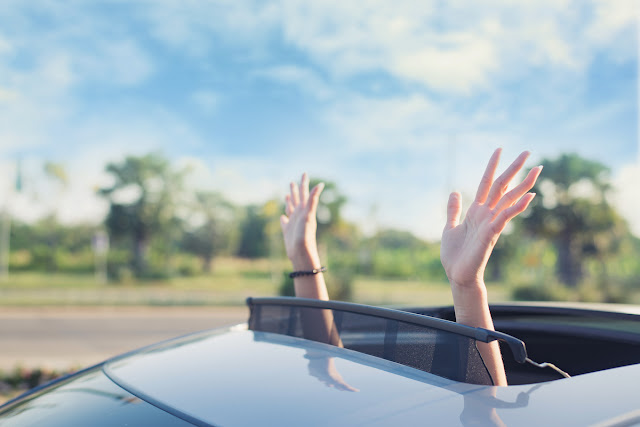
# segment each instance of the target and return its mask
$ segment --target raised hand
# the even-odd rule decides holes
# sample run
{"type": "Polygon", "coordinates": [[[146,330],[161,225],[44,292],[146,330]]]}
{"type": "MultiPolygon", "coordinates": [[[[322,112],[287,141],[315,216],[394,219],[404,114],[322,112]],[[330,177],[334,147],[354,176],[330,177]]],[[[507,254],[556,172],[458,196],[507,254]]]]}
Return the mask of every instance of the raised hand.
{"type": "MultiPolygon", "coordinates": [[[[280,220],[287,254],[292,263],[294,271],[310,271],[321,267],[317,246],[316,237],[317,226],[316,213],[320,195],[325,184],[318,184],[309,193],[309,178],[305,172],[302,177],[299,185],[293,182],[290,185],[290,193],[286,197],[286,215],[282,215],[280,220]]],[[[302,324],[305,338],[338,346],[342,346],[334,321],[331,310],[303,310],[301,314],[302,324]]],[[[329,297],[323,273],[294,277],[294,290],[297,297],[328,300],[329,297]]]]}
{"type": "MultiPolygon", "coordinates": [[[[508,222],[527,208],[535,194],[529,193],[541,171],[541,166],[532,169],[524,180],[510,191],[506,192],[510,183],[522,168],[530,153],[524,151],[494,182],[494,177],[502,149],[498,149],[493,153],[482,178],[474,201],[461,224],[461,196],[456,191],[450,195],[447,210],[447,220],[443,233],[441,244],[441,260],[451,285],[456,321],[467,326],[490,329],[494,328],[488,304],[487,290],[484,281],[484,274],[487,263],[498,238],[508,222]]],[[[495,385],[508,385],[498,342],[477,343],[477,347],[492,378],[495,385]]]]}
{"type": "Polygon", "coordinates": [[[296,270],[308,270],[321,267],[317,248],[316,235],[317,228],[316,213],[320,195],[324,187],[323,183],[318,184],[309,193],[309,178],[305,172],[302,177],[299,185],[294,182],[290,183],[290,194],[286,195],[286,215],[282,215],[280,219],[284,240],[286,252],[296,270]]]}
{"type": "Polygon", "coordinates": [[[508,222],[527,208],[535,194],[529,193],[541,171],[541,166],[533,168],[522,182],[510,191],[506,192],[510,183],[522,168],[530,153],[524,151],[494,182],[494,177],[499,161],[501,149],[497,149],[490,159],[477,191],[476,197],[461,224],[461,196],[456,191],[450,195],[447,210],[447,221],[443,233],[441,247],[441,259],[443,266],[452,285],[473,286],[483,283],[484,272],[491,253],[501,233],[508,222]]]}

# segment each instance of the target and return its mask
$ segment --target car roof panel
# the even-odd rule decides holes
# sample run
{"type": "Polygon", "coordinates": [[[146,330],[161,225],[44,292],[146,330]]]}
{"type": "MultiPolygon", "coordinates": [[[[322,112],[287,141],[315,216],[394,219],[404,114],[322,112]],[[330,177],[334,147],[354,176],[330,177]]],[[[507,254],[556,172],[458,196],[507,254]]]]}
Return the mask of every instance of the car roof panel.
{"type": "Polygon", "coordinates": [[[640,377],[640,364],[536,385],[497,387],[463,384],[368,355],[303,339],[262,332],[247,331],[245,326],[193,335],[146,349],[105,364],[105,372],[111,379],[130,392],[166,410],[181,413],[211,425],[275,424],[280,425],[314,425],[395,424],[419,420],[429,420],[437,424],[455,425],[470,417],[488,422],[497,416],[509,424],[538,425],[561,421],[565,425],[582,425],[606,420],[637,409],[637,383],[630,379],[640,377]],[[608,396],[606,405],[600,405],[599,393],[604,390],[608,396]],[[571,421],[561,418],[567,413],[573,414],[571,421]]]}
{"type": "Polygon", "coordinates": [[[297,422],[313,413],[313,424],[322,425],[334,423],[359,413],[365,414],[374,407],[386,414],[409,409],[419,395],[422,405],[458,397],[481,386],[458,383],[385,360],[316,342],[268,333],[236,330],[230,330],[225,333],[202,334],[147,349],[140,353],[108,363],[104,371],[118,384],[139,397],[215,425],[224,425],[278,422],[284,425],[297,422]]]}

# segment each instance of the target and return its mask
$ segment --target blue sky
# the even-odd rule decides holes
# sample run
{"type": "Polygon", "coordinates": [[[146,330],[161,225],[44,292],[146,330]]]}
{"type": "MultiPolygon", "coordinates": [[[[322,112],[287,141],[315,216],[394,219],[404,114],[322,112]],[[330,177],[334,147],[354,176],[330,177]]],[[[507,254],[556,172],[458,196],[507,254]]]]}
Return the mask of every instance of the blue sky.
{"type": "Polygon", "coordinates": [[[188,163],[195,169],[189,185],[218,190],[239,203],[261,202],[283,194],[289,182],[303,171],[336,182],[349,199],[345,214],[368,230],[384,226],[407,228],[426,238],[438,238],[443,222],[445,197],[454,188],[470,196],[493,148],[503,146],[505,162],[526,148],[533,152],[529,167],[544,158],[572,151],[610,166],[617,191],[614,201],[640,235],[640,196],[635,184],[640,178],[638,144],[638,16],[633,0],[599,1],[333,1],[148,1],[3,1],[0,5],[0,153],[5,183],[0,190],[15,214],[29,220],[57,208],[61,220],[99,222],[106,205],[92,195],[95,188],[105,184],[104,165],[128,155],[159,151],[181,164],[188,163]],[[64,164],[72,183],[64,190],[46,181],[41,169],[45,160],[64,164]],[[17,158],[22,159],[26,192],[8,197],[17,158]]]}

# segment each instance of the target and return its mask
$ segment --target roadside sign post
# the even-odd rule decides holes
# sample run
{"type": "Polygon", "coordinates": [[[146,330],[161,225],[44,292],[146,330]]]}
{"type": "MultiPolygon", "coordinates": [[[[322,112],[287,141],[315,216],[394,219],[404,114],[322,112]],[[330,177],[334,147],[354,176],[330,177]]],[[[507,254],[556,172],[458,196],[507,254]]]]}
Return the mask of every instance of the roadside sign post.
{"type": "Polygon", "coordinates": [[[94,235],[92,242],[95,258],[95,274],[97,283],[102,284],[106,284],[108,279],[107,272],[107,257],[109,249],[109,235],[103,230],[99,230],[94,235]]]}

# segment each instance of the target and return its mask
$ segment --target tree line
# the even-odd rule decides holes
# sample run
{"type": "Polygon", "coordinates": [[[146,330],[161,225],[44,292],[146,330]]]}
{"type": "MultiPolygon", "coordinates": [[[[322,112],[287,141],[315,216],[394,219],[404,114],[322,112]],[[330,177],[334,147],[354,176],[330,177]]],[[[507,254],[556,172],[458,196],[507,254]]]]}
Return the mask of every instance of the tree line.
{"type": "MultiPolygon", "coordinates": [[[[215,259],[221,255],[248,258],[270,258],[280,261],[284,258],[278,219],[284,209],[281,201],[270,200],[262,204],[238,206],[226,199],[222,193],[210,191],[187,192],[184,181],[190,170],[177,168],[165,157],[155,152],[141,156],[129,156],[119,162],[106,164],[106,169],[114,184],[97,190],[109,203],[109,210],[103,224],[63,226],[52,216],[34,224],[14,223],[11,232],[11,269],[62,271],[92,271],[94,267],[93,241],[100,228],[108,232],[110,247],[107,262],[109,279],[115,282],[129,275],[139,279],[208,274],[215,268],[215,259]]],[[[562,298],[558,293],[579,289],[598,294],[592,299],[609,300],[620,299],[640,286],[640,267],[637,261],[640,250],[640,241],[630,233],[627,225],[608,200],[611,189],[608,168],[598,162],[582,158],[575,154],[563,154],[557,158],[543,160],[544,171],[533,191],[538,194],[529,210],[513,224],[512,233],[501,238],[489,264],[489,277],[496,281],[516,283],[522,298],[545,299],[562,298]]],[[[384,229],[371,236],[364,236],[358,226],[343,219],[342,209],[348,201],[335,182],[326,182],[319,209],[318,238],[331,272],[330,282],[334,283],[334,294],[345,299],[349,298],[351,281],[355,275],[394,279],[415,279],[431,281],[446,281],[439,259],[439,243],[423,241],[408,231],[384,229]]],[[[291,291],[291,283],[283,278],[281,293],[286,294],[291,291]]]]}

